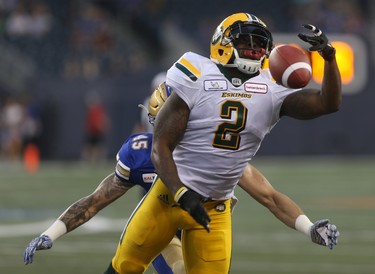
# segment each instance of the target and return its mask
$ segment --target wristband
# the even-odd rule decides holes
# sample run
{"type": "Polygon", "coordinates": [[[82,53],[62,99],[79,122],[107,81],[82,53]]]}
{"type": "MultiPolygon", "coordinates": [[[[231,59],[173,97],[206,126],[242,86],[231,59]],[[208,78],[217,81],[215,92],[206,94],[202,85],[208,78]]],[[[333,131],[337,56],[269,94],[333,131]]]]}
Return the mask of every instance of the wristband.
{"type": "Polygon", "coordinates": [[[184,194],[188,191],[188,188],[184,186],[179,189],[178,190],[175,195],[174,198],[174,199],[177,203],[179,200],[183,195],[184,194]]]}
{"type": "Polygon", "coordinates": [[[52,241],[56,240],[67,232],[67,229],[65,223],[58,219],[44,232],[40,235],[44,235],[49,236],[52,241]]]}
{"type": "Polygon", "coordinates": [[[300,215],[296,218],[295,225],[295,229],[298,231],[302,232],[308,236],[310,236],[310,229],[313,224],[306,215],[300,215]]]}

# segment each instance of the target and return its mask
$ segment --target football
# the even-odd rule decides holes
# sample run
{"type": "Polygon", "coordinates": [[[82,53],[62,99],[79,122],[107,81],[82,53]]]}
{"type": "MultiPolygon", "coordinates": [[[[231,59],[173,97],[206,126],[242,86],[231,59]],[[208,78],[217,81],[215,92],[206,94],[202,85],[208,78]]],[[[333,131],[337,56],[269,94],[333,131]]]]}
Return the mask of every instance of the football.
{"type": "Polygon", "coordinates": [[[275,47],[271,52],[269,58],[269,66],[270,72],[276,83],[280,84],[286,87],[296,89],[305,87],[309,82],[311,80],[312,74],[311,64],[309,56],[300,48],[294,45],[286,44],[282,44],[275,47]]]}

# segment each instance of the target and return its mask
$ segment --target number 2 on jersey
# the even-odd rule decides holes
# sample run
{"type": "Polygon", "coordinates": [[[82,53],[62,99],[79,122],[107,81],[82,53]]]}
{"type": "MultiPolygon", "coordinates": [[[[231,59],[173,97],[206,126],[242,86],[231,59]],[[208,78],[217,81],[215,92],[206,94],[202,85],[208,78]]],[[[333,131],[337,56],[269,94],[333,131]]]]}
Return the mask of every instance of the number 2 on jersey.
{"type": "Polygon", "coordinates": [[[227,101],[221,105],[220,117],[224,119],[231,119],[230,123],[226,121],[219,124],[215,133],[212,145],[215,147],[224,149],[233,150],[237,150],[239,147],[241,138],[239,134],[245,128],[247,117],[247,108],[239,101],[227,101]]]}

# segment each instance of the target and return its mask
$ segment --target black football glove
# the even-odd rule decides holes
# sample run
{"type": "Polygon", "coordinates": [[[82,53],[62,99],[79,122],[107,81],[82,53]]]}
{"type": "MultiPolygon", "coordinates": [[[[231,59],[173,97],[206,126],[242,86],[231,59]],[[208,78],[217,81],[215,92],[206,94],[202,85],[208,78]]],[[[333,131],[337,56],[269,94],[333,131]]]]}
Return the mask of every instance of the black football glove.
{"type": "Polygon", "coordinates": [[[336,51],[329,42],[327,37],[326,36],[321,30],[310,24],[306,24],[308,25],[303,25],[303,27],[309,30],[313,33],[313,35],[309,35],[301,33],[297,35],[300,39],[312,45],[309,49],[311,51],[318,51],[321,56],[326,60],[328,61],[333,59],[336,51]]]}
{"type": "Polygon", "coordinates": [[[210,228],[209,223],[211,220],[205,208],[203,207],[202,202],[204,199],[204,197],[192,190],[185,187],[184,186],[182,191],[177,191],[183,194],[177,195],[179,196],[176,201],[177,202],[179,203],[181,208],[185,210],[194,218],[196,222],[200,224],[209,232],[210,232],[210,228]]]}

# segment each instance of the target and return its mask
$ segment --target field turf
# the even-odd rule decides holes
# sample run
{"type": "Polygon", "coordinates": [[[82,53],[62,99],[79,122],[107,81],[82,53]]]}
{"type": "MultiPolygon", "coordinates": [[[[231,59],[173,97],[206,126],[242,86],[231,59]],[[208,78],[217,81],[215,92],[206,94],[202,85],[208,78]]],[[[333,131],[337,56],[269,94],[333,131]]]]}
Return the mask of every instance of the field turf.
{"type": "MultiPolygon", "coordinates": [[[[238,274],[367,274],[375,274],[375,158],[344,158],[314,157],[312,158],[259,158],[253,161],[254,165],[263,172],[276,189],[288,195],[300,205],[312,221],[328,217],[340,229],[339,245],[332,250],[313,244],[306,236],[287,227],[279,221],[266,209],[258,204],[239,188],[235,190],[239,200],[233,218],[233,239],[234,245],[231,273],[238,274]]],[[[67,163],[57,162],[43,162],[37,174],[27,174],[21,165],[7,162],[0,162],[0,273],[9,274],[27,273],[32,274],[52,273],[57,274],[86,274],[102,273],[109,263],[115,249],[124,224],[140,198],[140,189],[136,188],[102,211],[88,223],[57,240],[50,251],[37,251],[33,265],[23,265],[23,251],[29,241],[43,231],[72,203],[93,191],[103,177],[113,171],[113,163],[104,163],[93,165],[76,162],[67,163]]]]}

